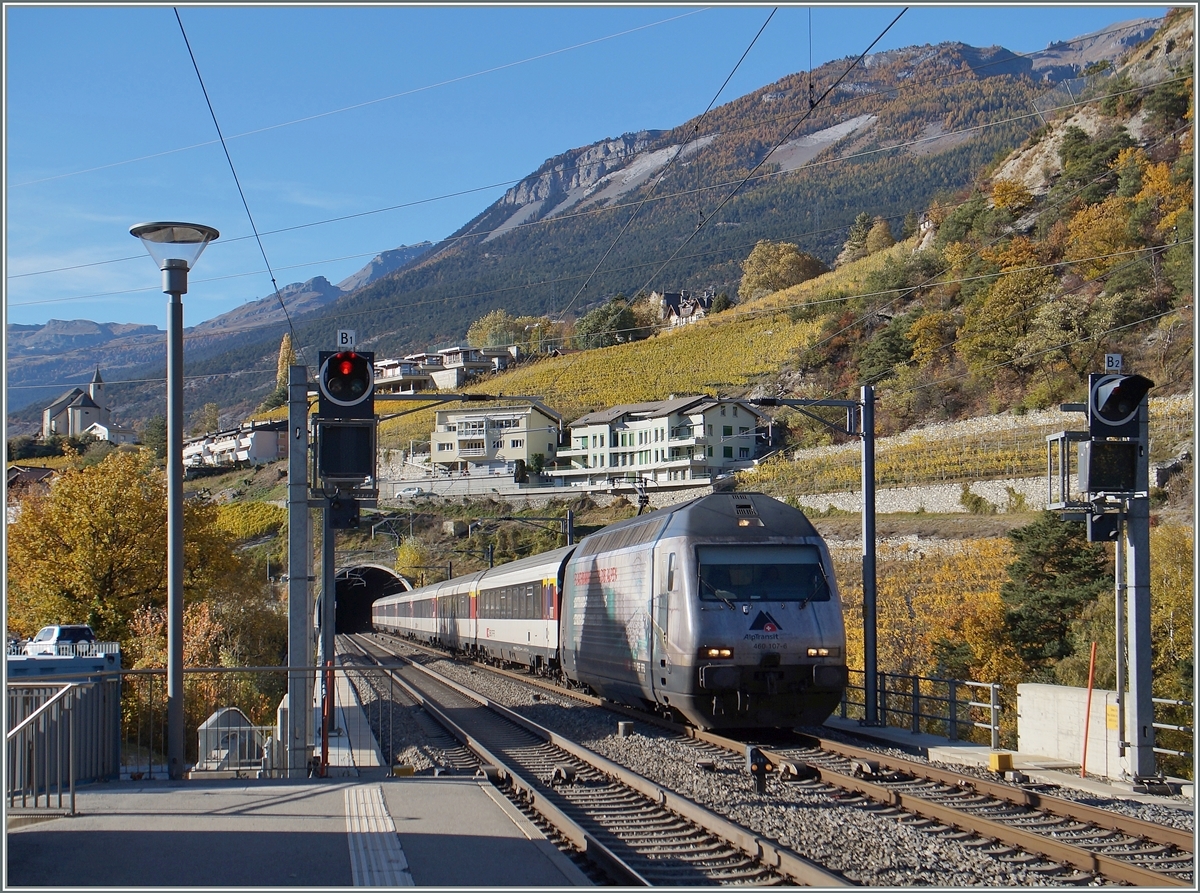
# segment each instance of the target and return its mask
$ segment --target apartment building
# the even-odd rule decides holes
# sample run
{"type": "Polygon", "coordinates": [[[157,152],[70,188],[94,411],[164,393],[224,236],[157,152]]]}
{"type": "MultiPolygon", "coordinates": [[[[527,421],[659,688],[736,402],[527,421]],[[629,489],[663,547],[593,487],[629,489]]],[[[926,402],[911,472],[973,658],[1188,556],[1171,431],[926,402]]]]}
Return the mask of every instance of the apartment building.
{"type": "Polygon", "coordinates": [[[539,465],[536,456],[541,456],[540,465],[550,466],[557,457],[562,421],[561,415],[541,403],[529,402],[516,405],[466,409],[440,410],[435,414],[435,427],[430,444],[431,462],[444,470],[457,472],[509,474],[514,470],[517,460],[523,461],[527,467],[539,465]]]}
{"type": "Polygon", "coordinates": [[[756,439],[766,416],[740,400],[702,396],[673,397],[664,401],[618,406],[583,416],[569,425],[569,445],[559,450],[559,464],[551,474],[568,486],[591,486],[619,479],[639,478],[644,481],[678,486],[709,484],[720,475],[751,466],[756,452],[756,439]]]}

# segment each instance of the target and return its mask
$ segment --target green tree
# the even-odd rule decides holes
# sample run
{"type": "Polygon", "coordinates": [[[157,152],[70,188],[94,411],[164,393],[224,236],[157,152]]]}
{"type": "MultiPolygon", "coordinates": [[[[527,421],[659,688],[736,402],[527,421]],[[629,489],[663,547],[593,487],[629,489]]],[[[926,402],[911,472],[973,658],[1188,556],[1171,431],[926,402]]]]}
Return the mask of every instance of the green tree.
{"type": "Polygon", "coordinates": [[[864,211],[859,213],[856,217],[848,232],[848,236],[836,261],[836,265],[840,266],[866,256],[866,243],[874,222],[870,214],[864,211]]]}
{"type": "Polygon", "coordinates": [[[797,245],[791,243],[760,240],[743,263],[743,274],[738,291],[739,298],[743,301],[755,298],[799,284],[827,272],[825,264],[811,255],[800,251],[797,245]]]}
{"type": "Polygon", "coordinates": [[[1045,511],[1036,521],[1009,532],[1017,558],[1007,567],[1008,580],[1001,585],[1001,596],[1005,609],[1005,623],[1012,645],[1028,666],[1047,670],[1072,653],[1070,631],[1073,623],[1101,594],[1110,590],[1112,582],[1103,547],[1086,541],[1086,530],[1082,524],[1062,521],[1053,512],[1045,511]]]}
{"type": "Polygon", "coordinates": [[[576,322],[574,339],[576,347],[583,349],[593,349],[636,340],[641,340],[651,334],[644,327],[640,326],[632,310],[622,295],[619,295],[605,305],[592,311],[576,322]]]}
{"type": "Polygon", "coordinates": [[[154,416],[147,421],[140,438],[142,444],[152,452],[156,459],[161,460],[165,459],[167,434],[166,429],[166,419],[162,416],[154,416]]]}

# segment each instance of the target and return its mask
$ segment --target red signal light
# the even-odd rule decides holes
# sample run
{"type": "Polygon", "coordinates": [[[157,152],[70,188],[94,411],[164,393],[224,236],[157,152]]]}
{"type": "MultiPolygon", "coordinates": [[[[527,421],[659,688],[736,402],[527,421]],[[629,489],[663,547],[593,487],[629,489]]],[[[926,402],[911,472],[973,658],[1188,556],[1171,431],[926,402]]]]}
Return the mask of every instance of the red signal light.
{"type": "Polygon", "coordinates": [[[344,351],[334,354],[322,354],[320,373],[318,379],[321,395],[320,415],[330,417],[371,417],[374,413],[372,396],[373,388],[373,354],[361,354],[354,351],[344,351]]]}

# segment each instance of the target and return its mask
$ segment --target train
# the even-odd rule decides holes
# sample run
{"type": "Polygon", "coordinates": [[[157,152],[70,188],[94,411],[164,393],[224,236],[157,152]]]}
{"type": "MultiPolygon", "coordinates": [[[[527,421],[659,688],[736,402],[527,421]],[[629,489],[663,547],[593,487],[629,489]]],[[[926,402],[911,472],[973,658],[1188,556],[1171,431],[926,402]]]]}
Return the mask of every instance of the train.
{"type": "Polygon", "coordinates": [[[826,543],[801,511],[759,492],[715,493],[609,525],[571,545],[456,578],[377,599],[372,605],[372,628],[492,661],[520,665],[621,703],[651,709],[703,729],[790,727],[821,724],[840,703],[847,683],[846,642],[841,602],[826,543]]]}

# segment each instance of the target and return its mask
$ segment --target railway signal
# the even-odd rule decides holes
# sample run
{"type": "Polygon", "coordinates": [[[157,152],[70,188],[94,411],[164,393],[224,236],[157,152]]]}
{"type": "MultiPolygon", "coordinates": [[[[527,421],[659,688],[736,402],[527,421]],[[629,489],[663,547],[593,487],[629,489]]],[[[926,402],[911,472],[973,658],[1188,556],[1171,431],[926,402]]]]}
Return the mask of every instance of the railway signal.
{"type": "Polygon", "coordinates": [[[746,762],[747,770],[754,778],[757,793],[766,793],[766,773],[773,771],[774,767],[770,760],[757,746],[747,745],[746,752],[746,762]]]}
{"type": "Polygon", "coordinates": [[[1154,383],[1141,375],[1100,374],[1094,373],[1089,376],[1089,398],[1087,408],[1089,432],[1093,438],[1123,437],[1136,438],[1140,436],[1141,417],[1145,410],[1144,398],[1154,383]]]}
{"type": "Polygon", "coordinates": [[[319,398],[318,415],[324,418],[337,419],[366,419],[374,417],[374,376],[373,353],[344,350],[336,352],[320,352],[318,380],[319,398]]]}

